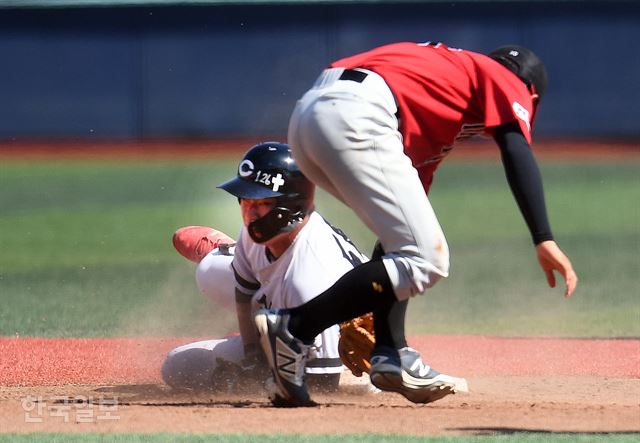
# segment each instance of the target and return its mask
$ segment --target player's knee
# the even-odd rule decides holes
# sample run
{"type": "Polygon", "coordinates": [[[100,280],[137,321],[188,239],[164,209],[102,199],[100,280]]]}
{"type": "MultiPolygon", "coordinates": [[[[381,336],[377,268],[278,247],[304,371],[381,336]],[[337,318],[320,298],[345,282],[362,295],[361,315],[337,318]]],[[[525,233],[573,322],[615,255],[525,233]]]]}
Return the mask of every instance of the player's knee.
{"type": "Polygon", "coordinates": [[[439,254],[434,256],[429,257],[429,260],[421,260],[421,269],[424,276],[425,274],[425,285],[427,289],[432,287],[443,278],[449,277],[449,259],[448,254],[446,255],[439,254]]]}
{"type": "Polygon", "coordinates": [[[415,267],[420,270],[416,272],[412,272],[412,281],[413,283],[411,296],[418,295],[424,293],[426,290],[431,288],[443,278],[448,277],[448,266],[444,266],[442,263],[436,264],[429,262],[421,262],[415,267]]]}
{"type": "Polygon", "coordinates": [[[432,255],[428,257],[418,254],[396,255],[385,256],[385,264],[395,291],[396,297],[400,300],[405,300],[409,298],[423,293],[428,289],[432,287],[440,280],[448,276],[449,270],[448,254],[443,254],[436,257],[432,255]]]}
{"type": "Polygon", "coordinates": [[[214,250],[201,261],[196,268],[195,276],[197,285],[202,295],[208,300],[219,306],[231,308],[235,306],[234,296],[235,286],[235,281],[232,269],[230,263],[234,257],[218,253],[214,250]]]}
{"type": "Polygon", "coordinates": [[[421,272],[425,277],[425,284],[426,288],[430,288],[443,278],[448,277],[449,273],[450,263],[448,245],[444,239],[435,247],[426,251],[421,251],[418,258],[419,262],[418,266],[420,267],[421,272]]]}
{"type": "Polygon", "coordinates": [[[175,349],[168,354],[161,368],[161,372],[162,378],[165,383],[173,388],[180,389],[207,389],[211,387],[212,373],[214,366],[213,354],[210,350],[195,348],[193,349],[179,350],[175,349]]]}

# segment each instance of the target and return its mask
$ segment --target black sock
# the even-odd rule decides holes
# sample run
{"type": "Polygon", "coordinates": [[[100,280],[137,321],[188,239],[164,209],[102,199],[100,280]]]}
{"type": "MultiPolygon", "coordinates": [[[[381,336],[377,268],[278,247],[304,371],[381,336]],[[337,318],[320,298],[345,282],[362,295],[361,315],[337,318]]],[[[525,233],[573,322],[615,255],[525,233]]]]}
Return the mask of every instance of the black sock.
{"type": "Polygon", "coordinates": [[[394,338],[389,320],[389,316],[392,309],[395,304],[393,300],[386,305],[379,308],[373,312],[374,317],[375,345],[376,348],[381,347],[388,347],[396,349],[394,338]]]}
{"type": "MultiPolygon", "coordinates": [[[[390,306],[382,307],[374,313],[374,324],[376,339],[376,346],[387,346],[395,349],[399,349],[407,346],[405,334],[405,317],[408,304],[408,300],[400,301],[396,301],[390,306]]],[[[379,240],[375,245],[371,255],[372,260],[381,259],[385,252],[379,240]]]]}
{"type": "Polygon", "coordinates": [[[368,262],[358,266],[344,275],[331,287],[321,294],[301,306],[291,309],[291,318],[289,324],[289,331],[298,338],[307,343],[311,342],[320,332],[333,325],[388,306],[397,300],[382,260],[368,262]]]}
{"type": "Polygon", "coordinates": [[[386,306],[383,306],[374,312],[374,325],[376,341],[375,347],[384,346],[391,347],[395,349],[399,349],[407,346],[405,334],[405,315],[408,304],[408,300],[400,301],[397,300],[386,306]]]}
{"type": "Polygon", "coordinates": [[[405,320],[406,312],[409,300],[395,302],[391,309],[388,318],[388,324],[391,330],[393,341],[397,350],[407,346],[405,331],[405,320]]]}

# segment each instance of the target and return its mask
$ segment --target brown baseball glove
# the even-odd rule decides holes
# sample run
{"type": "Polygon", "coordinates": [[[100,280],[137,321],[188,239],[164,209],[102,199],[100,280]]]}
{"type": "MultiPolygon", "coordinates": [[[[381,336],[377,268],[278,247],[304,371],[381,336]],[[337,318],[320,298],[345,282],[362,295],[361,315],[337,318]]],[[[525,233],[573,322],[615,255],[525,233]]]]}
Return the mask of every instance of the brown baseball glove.
{"type": "Polygon", "coordinates": [[[370,359],[370,355],[375,343],[373,315],[372,312],[342,323],[340,325],[340,337],[338,347],[340,357],[343,363],[356,377],[360,377],[364,372],[369,373],[371,366],[370,359]]]}

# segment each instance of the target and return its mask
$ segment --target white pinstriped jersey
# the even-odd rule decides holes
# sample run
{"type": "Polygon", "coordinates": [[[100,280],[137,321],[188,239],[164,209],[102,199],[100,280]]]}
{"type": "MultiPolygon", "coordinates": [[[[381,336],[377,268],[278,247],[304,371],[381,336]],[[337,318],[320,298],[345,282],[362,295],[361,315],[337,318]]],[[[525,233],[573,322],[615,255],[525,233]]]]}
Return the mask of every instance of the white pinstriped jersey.
{"type": "MultiPolygon", "coordinates": [[[[356,265],[368,260],[341,231],[333,227],[316,212],[312,212],[309,220],[283,255],[275,260],[269,259],[265,246],[253,242],[243,226],[236,246],[232,264],[236,277],[236,291],[238,300],[251,300],[253,311],[264,307],[276,309],[296,307],[315,297],[330,287],[343,275],[356,265]]],[[[339,327],[335,325],[320,333],[310,351],[307,373],[339,373],[342,367],[338,352],[339,327]]]]}

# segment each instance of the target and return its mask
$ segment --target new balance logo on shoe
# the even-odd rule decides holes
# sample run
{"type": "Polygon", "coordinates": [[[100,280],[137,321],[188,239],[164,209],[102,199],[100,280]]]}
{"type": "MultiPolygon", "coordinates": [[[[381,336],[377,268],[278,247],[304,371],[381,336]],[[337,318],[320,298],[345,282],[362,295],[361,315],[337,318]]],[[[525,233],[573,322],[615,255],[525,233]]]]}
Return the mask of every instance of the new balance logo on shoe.
{"type": "Polygon", "coordinates": [[[260,309],[255,316],[255,321],[260,337],[261,344],[272,372],[275,389],[271,389],[274,395],[269,395],[273,405],[277,407],[305,407],[317,405],[310,398],[305,382],[304,375],[308,347],[291,335],[287,329],[289,315],[284,311],[260,309]]]}
{"type": "Polygon", "coordinates": [[[276,337],[276,365],[280,376],[289,382],[298,386],[302,386],[302,374],[298,374],[297,370],[301,369],[304,370],[303,366],[299,364],[300,354],[297,354],[278,337],[276,337]]]}

